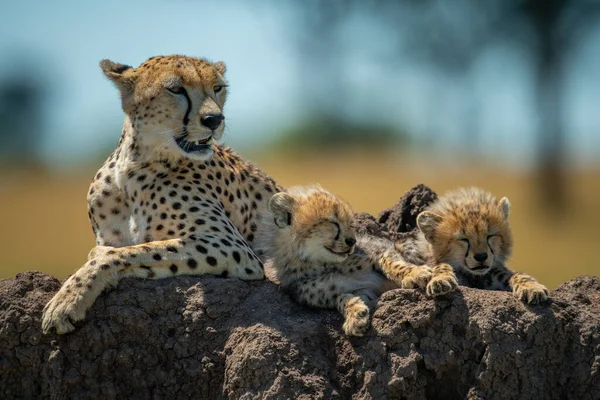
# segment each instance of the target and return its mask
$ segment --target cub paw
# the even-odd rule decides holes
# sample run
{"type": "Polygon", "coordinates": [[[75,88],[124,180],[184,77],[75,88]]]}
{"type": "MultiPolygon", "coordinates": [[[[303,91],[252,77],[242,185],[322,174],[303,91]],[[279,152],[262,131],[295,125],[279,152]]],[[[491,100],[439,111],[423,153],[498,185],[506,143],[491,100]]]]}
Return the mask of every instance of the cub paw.
{"type": "Polygon", "coordinates": [[[42,330],[44,334],[48,334],[53,327],[58,335],[64,334],[75,330],[73,323],[84,319],[86,311],[86,306],[83,297],[67,290],[61,289],[48,303],[43,310],[42,321],[42,330]]]}
{"type": "Polygon", "coordinates": [[[545,286],[537,282],[526,282],[517,286],[513,289],[513,293],[515,297],[527,304],[537,304],[546,301],[548,297],[549,292],[545,286]]]}
{"type": "Polygon", "coordinates": [[[353,299],[348,302],[345,311],[345,321],[343,325],[343,329],[346,334],[350,336],[363,336],[366,332],[369,326],[369,309],[361,299],[353,299]]]}
{"type": "Polygon", "coordinates": [[[433,297],[445,294],[454,291],[458,286],[458,281],[453,271],[444,271],[437,273],[434,271],[433,277],[429,282],[426,288],[427,295],[433,297]]]}
{"type": "Polygon", "coordinates": [[[425,266],[423,267],[418,267],[414,268],[402,279],[401,284],[401,288],[427,288],[428,284],[432,278],[432,272],[430,268],[425,266]]]}

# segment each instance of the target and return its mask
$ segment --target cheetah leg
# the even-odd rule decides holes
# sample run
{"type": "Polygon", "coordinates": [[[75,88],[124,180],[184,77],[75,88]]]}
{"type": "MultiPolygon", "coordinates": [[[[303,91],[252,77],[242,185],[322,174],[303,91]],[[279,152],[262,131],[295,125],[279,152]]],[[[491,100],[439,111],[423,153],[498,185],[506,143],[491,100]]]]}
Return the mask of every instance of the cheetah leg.
{"type": "Polygon", "coordinates": [[[442,263],[430,268],[433,276],[427,285],[426,290],[427,295],[432,296],[442,295],[454,291],[458,286],[458,281],[453,269],[449,264],[442,263]]]}
{"type": "Polygon", "coordinates": [[[394,250],[390,249],[383,253],[376,264],[377,268],[390,280],[396,283],[402,288],[426,288],[432,277],[432,273],[431,268],[424,266],[418,266],[408,262],[398,253],[394,250]]]}
{"type": "Polygon", "coordinates": [[[44,308],[42,319],[42,329],[46,334],[54,327],[59,335],[74,330],[73,322],[84,319],[86,311],[91,306],[102,291],[108,287],[117,285],[120,278],[126,276],[133,276],[158,279],[175,275],[227,275],[246,280],[262,279],[264,275],[262,264],[256,255],[241,241],[242,245],[229,242],[224,247],[223,239],[211,234],[199,234],[193,239],[179,239],[151,242],[139,245],[116,248],[104,246],[98,246],[90,252],[88,262],[73,275],[67,279],[59,291],[44,308]],[[219,249],[212,246],[217,242],[219,249]]]}
{"type": "Polygon", "coordinates": [[[329,274],[293,283],[285,288],[292,291],[291,295],[300,303],[315,308],[333,309],[337,308],[344,318],[343,330],[347,335],[360,336],[364,335],[369,325],[369,308],[365,303],[378,297],[372,288],[365,287],[365,282],[345,275],[329,274]]]}
{"type": "Polygon", "coordinates": [[[512,289],[512,294],[520,300],[528,304],[537,304],[546,301],[549,293],[547,288],[531,276],[523,273],[512,273],[507,276],[507,283],[512,289]]]}

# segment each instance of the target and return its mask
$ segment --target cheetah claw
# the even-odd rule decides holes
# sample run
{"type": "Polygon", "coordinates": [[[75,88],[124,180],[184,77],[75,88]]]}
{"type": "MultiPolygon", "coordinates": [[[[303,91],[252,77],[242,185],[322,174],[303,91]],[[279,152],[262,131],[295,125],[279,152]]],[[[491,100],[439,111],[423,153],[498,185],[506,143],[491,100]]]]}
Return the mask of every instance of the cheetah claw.
{"type": "Polygon", "coordinates": [[[529,282],[531,283],[524,284],[517,288],[513,292],[514,296],[524,303],[534,305],[546,301],[548,297],[549,293],[546,287],[540,283],[534,282],[529,282]]]}
{"type": "Polygon", "coordinates": [[[402,279],[401,286],[403,288],[409,289],[416,288],[426,288],[429,282],[432,278],[432,273],[430,268],[424,267],[416,267],[406,276],[402,279]]]}
{"type": "Polygon", "coordinates": [[[351,305],[351,309],[347,311],[346,319],[343,325],[343,329],[346,334],[350,336],[363,336],[366,332],[369,326],[369,311],[368,307],[364,304],[357,304],[352,306],[351,305]]]}
{"type": "Polygon", "coordinates": [[[458,286],[458,282],[454,274],[442,274],[438,275],[434,275],[430,282],[427,284],[426,291],[427,295],[433,297],[445,294],[454,291],[458,286]]]}
{"type": "Polygon", "coordinates": [[[61,335],[75,330],[73,323],[85,319],[86,308],[83,302],[83,298],[78,296],[73,299],[67,298],[61,289],[50,301],[43,310],[42,321],[42,330],[44,334],[48,334],[54,327],[57,334],[61,335]]]}

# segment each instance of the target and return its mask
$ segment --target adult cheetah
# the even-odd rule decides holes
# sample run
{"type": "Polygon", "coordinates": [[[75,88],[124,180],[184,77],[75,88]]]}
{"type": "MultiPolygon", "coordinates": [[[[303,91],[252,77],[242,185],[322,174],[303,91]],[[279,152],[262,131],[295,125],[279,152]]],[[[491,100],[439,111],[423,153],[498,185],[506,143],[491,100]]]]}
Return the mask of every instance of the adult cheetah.
{"type": "Polygon", "coordinates": [[[88,193],[88,215],[98,244],[89,254],[87,263],[63,283],[60,290],[45,307],[42,319],[43,331],[47,333],[54,327],[59,335],[74,330],[73,322],[83,319],[87,310],[105,288],[116,285],[122,277],[131,276],[156,279],[175,275],[206,274],[231,276],[247,280],[262,279],[264,275],[262,263],[252,250],[257,223],[257,215],[265,209],[272,194],[284,189],[271,178],[227,147],[213,142],[222,138],[224,126],[223,107],[226,99],[227,85],[224,79],[225,65],[221,62],[212,63],[202,59],[175,55],[154,57],[135,68],[105,60],[99,63],[105,75],[116,84],[120,92],[125,119],[122,135],[117,147],[94,177],[88,193]]]}

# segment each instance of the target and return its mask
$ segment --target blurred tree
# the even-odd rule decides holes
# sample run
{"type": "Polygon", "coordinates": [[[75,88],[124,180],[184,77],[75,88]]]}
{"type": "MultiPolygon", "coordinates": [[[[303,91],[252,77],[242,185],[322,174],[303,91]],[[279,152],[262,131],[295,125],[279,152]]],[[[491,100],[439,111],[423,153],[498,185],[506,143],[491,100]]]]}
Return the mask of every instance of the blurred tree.
{"type": "Polygon", "coordinates": [[[365,4],[357,0],[308,0],[294,3],[294,10],[296,29],[291,31],[292,39],[297,45],[299,76],[303,86],[304,121],[301,125],[288,130],[288,137],[282,140],[283,144],[295,143],[299,145],[312,146],[368,145],[379,146],[401,141],[405,139],[402,130],[395,130],[371,115],[351,115],[347,108],[349,96],[345,80],[346,72],[345,58],[347,46],[351,45],[342,34],[343,25],[354,13],[362,11],[365,4]]]}
{"type": "MultiPolygon", "coordinates": [[[[423,61],[435,67],[446,80],[460,86],[466,100],[461,106],[463,126],[461,130],[463,142],[462,147],[475,151],[481,136],[478,124],[480,101],[475,90],[475,83],[472,77],[472,67],[479,55],[489,43],[486,39],[489,35],[489,28],[494,22],[503,7],[502,2],[486,2],[471,0],[433,1],[429,0],[417,1],[401,1],[379,0],[380,7],[372,7],[371,11],[379,9],[377,17],[389,26],[395,27],[401,39],[398,43],[398,52],[389,62],[396,63],[403,60],[407,51],[413,60],[423,61]]],[[[431,136],[429,142],[436,143],[438,133],[434,127],[427,134],[431,136]]],[[[435,90],[431,100],[434,104],[440,98],[439,90],[435,90]]],[[[438,105],[432,104],[434,110],[438,105]]]]}
{"type": "MultiPolygon", "coordinates": [[[[583,35],[599,23],[600,5],[597,1],[581,0],[514,0],[514,7],[506,18],[521,17],[533,32],[535,68],[537,78],[538,126],[538,155],[539,191],[542,200],[552,212],[560,212],[564,210],[567,202],[564,172],[565,165],[564,154],[566,145],[562,118],[563,106],[563,90],[566,62],[572,55],[583,35]]],[[[517,43],[522,43],[521,37],[517,36],[517,43]]]]}
{"type": "MultiPolygon", "coordinates": [[[[530,56],[530,60],[534,72],[538,114],[537,153],[538,191],[541,202],[552,215],[561,215],[567,206],[566,185],[564,174],[565,156],[564,128],[562,123],[563,101],[562,86],[564,82],[565,66],[583,35],[599,24],[600,2],[589,0],[502,0],[490,1],[468,0],[425,0],[400,2],[396,1],[380,0],[381,13],[389,19],[394,19],[409,27],[410,35],[406,35],[412,55],[422,57],[453,79],[463,79],[467,90],[471,90],[469,72],[472,63],[486,47],[501,40],[507,40],[530,56]]],[[[472,103],[465,107],[465,139],[466,145],[476,138],[476,129],[468,128],[476,116],[472,115],[477,109],[477,99],[471,94],[472,103]]],[[[372,13],[377,7],[370,7],[372,13]]]]}
{"type": "Polygon", "coordinates": [[[24,165],[39,164],[38,150],[44,134],[42,121],[44,98],[46,88],[45,81],[41,78],[42,74],[33,72],[28,63],[16,62],[11,71],[0,80],[0,159],[5,163],[24,165]]]}
{"type": "Polygon", "coordinates": [[[307,0],[293,3],[297,25],[295,30],[302,81],[305,85],[309,124],[316,136],[321,134],[329,136],[332,142],[345,141],[351,129],[343,104],[348,104],[348,96],[344,88],[344,56],[352,44],[344,41],[339,30],[348,19],[359,15],[385,25],[390,33],[389,42],[397,42],[399,49],[384,60],[393,66],[408,56],[421,60],[434,67],[451,82],[461,86],[468,99],[463,106],[463,138],[465,146],[476,146],[478,138],[477,122],[481,100],[476,96],[471,69],[483,51],[498,43],[509,44],[528,58],[533,73],[537,115],[536,151],[535,160],[538,176],[538,191],[541,203],[552,215],[561,216],[567,205],[565,174],[565,135],[562,118],[563,108],[563,92],[566,64],[584,35],[599,24],[600,2],[592,0],[404,0],[378,0],[368,1],[346,0],[307,0]],[[324,125],[314,126],[314,121],[324,121],[324,125]]]}

